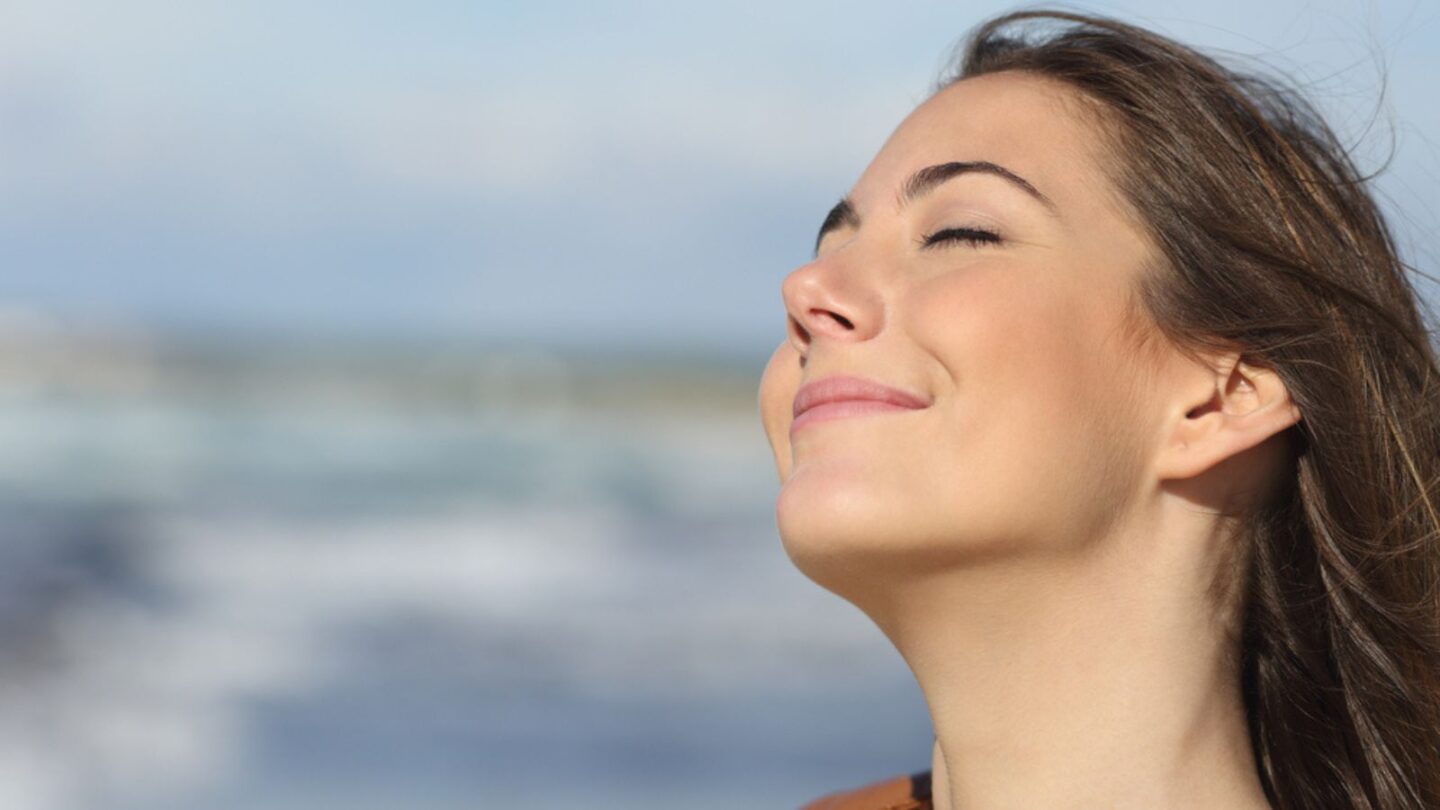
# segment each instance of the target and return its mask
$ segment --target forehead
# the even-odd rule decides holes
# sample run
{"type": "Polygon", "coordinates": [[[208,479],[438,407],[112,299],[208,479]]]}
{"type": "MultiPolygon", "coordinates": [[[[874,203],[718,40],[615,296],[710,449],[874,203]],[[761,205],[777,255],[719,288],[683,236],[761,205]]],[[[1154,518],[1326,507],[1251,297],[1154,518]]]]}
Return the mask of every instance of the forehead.
{"type": "Polygon", "coordinates": [[[1100,131],[1084,112],[1080,95],[1056,81],[1022,73],[1004,72],[962,80],[940,91],[915,109],[895,130],[855,186],[852,196],[863,208],[892,194],[910,173],[922,167],[957,160],[985,160],[997,163],[1027,179],[1065,210],[1092,204],[1097,197],[1108,192],[1109,184],[1101,169],[1104,152],[1100,131]]]}

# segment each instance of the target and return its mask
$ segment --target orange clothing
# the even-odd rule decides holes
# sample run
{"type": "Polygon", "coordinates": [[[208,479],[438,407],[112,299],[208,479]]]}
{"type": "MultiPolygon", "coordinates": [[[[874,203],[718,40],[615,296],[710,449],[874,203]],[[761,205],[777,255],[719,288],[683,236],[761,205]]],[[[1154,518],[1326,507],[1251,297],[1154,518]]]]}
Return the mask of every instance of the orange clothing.
{"type": "Polygon", "coordinates": [[[803,806],[800,810],[934,810],[931,798],[931,771],[927,770],[907,775],[897,776],[874,782],[855,788],[831,793],[814,800],[803,806]]]}

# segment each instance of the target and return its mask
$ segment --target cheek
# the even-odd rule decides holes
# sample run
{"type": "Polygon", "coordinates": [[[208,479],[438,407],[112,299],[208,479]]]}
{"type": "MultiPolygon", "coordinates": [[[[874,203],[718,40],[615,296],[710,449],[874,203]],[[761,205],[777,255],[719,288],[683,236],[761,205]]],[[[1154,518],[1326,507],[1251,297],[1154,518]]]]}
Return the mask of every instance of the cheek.
{"type": "Polygon", "coordinates": [[[956,403],[953,441],[965,444],[962,449],[986,469],[998,470],[1012,464],[1031,463],[1080,425],[1071,424],[1084,419],[1092,358],[1085,347],[1084,317],[1073,299],[1063,289],[1037,281],[1033,274],[1016,267],[1014,272],[962,270],[919,288],[907,317],[915,339],[943,368],[956,403]]]}
{"type": "Polygon", "coordinates": [[[763,373],[759,391],[759,407],[763,427],[775,458],[776,467],[782,481],[788,476],[792,460],[788,432],[792,420],[793,400],[800,381],[799,355],[788,341],[781,344],[772,355],[763,373]]]}
{"type": "Polygon", "coordinates": [[[1037,273],[1024,268],[962,268],[914,288],[899,316],[913,337],[942,367],[961,397],[987,394],[1052,400],[1044,395],[1051,388],[1056,395],[1074,380],[1073,359],[1084,354],[1084,302],[1061,286],[1037,280],[1037,273]],[[1071,374],[1056,373],[1069,367],[1071,374]]]}
{"type": "Polygon", "coordinates": [[[1131,442],[1123,434],[1137,426],[1127,423],[1125,390],[1118,375],[1125,364],[1105,338],[1110,317],[1103,291],[1049,283],[1027,268],[1006,276],[998,270],[954,275],[918,288],[907,315],[913,336],[943,367],[958,406],[945,435],[951,455],[965,459],[964,469],[985,471],[980,476],[968,475],[966,482],[976,500],[967,507],[994,507],[996,517],[1019,520],[1013,508],[1018,497],[1033,505],[1025,511],[1025,533],[1051,534],[1069,521],[1085,521],[1090,512],[1110,507],[1131,473],[1131,442]]]}

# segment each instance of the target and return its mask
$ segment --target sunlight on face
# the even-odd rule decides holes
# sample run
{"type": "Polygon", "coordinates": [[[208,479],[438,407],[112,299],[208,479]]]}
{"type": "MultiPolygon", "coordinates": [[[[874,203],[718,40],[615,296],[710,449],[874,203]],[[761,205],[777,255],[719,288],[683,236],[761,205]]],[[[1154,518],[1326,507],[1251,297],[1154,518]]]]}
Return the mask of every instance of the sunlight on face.
{"type": "Polygon", "coordinates": [[[931,564],[944,560],[1071,549],[1099,533],[1135,487],[1158,422],[1147,413],[1130,367],[1131,351],[1117,333],[1125,299],[1150,248],[1121,210],[1101,164],[1101,139],[1065,87],[1021,73],[999,73],[958,82],[921,104],[894,132],[828,223],[815,260],[789,273],[782,286],[789,333],[765,368],[759,408],[782,482],[775,513],[786,551],[800,568],[823,585],[873,564],[931,564]],[[854,375],[913,393],[929,406],[853,413],[831,406],[828,419],[805,420],[792,434],[794,400],[800,386],[835,375],[854,375]]]}

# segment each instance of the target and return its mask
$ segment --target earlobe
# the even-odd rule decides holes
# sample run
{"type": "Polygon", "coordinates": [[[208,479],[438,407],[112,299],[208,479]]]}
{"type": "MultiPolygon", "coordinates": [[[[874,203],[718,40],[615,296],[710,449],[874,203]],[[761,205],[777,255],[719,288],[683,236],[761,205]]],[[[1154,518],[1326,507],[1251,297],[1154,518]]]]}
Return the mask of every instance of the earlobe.
{"type": "Polygon", "coordinates": [[[1178,404],[1159,461],[1160,479],[1180,479],[1193,477],[1264,442],[1298,422],[1302,418],[1283,381],[1275,371],[1246,363],[1237,355],[1229,355],[1215,364],[1203,383],[1198,381],[1178,404]]]}

